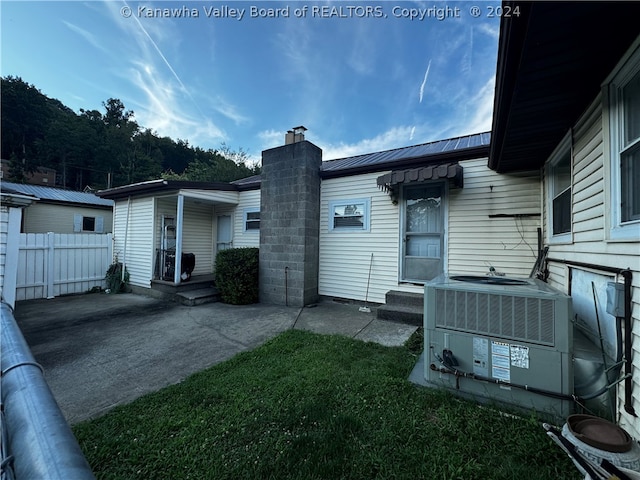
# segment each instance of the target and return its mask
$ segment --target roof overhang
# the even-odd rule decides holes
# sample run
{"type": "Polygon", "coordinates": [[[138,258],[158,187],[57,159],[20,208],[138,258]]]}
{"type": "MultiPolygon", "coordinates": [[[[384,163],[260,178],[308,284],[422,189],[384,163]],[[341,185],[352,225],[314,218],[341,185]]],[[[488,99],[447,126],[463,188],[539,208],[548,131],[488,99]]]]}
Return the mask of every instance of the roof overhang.
{"type": "Polygon", "coordinates": [[[20,208],[24,208],[29,206],[40,199],[36,197],[29,195],[18,194],[16,193],[0,192],[0,202],[3,206],[20,208]]]}
{"type": "Polygon", "coordinates": [[[229,183],[219,182],[204,182],[173,180],[161,180],[156,180],[127,185],[110,189],[98,191],[96,195],[102,198],[117,200],[130,197],[145,196],[151,196],[161,194],[174,193],[178,193],[182,190],[211,191],[236,192],[239,190],[237,186],[229,183]]]}
{"type": "Polygon", "coordinates": [[[498,53],[491,148],[488,167],[502,173],[540,169],[553,150],[599,93],[603,82],[625,52],[640,34],[640,2],[519,2],[504,1],[503,11],[519,9],[519,16],[502,17],[498,53]]]}

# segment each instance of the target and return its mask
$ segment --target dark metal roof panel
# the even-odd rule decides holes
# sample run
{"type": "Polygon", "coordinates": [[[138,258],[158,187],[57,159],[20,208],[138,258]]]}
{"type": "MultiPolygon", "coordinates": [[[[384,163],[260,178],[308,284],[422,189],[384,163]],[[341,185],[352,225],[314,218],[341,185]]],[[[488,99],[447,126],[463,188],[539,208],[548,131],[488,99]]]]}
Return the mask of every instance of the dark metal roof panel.
{"type": "Polygon", "coordinates": [[[237,186],[240,191],[249,190],[256,189],[260,188],[261,182],[261,175],[259,174],[237,180],[231,182],[232,184],[237,186]]]}
{"type": "Polygon", "coordinates": [[[113,207],[113,201],[101,198],[91,193],[80,192],[38,185],[20,184],[3,181],[0,185],[0,189],[26,195],[34,196],[38,198],[42,201],[47,201],[59,203],[65,203],[82,204],[101,207],[113,207]]]}
{"type": "Polygon", "coordinates": [[[440,155],[445,155],[449,158],[459,152],[474,148],[489,147],[491,134],[487,132],[465,136],[385,151],[366,154],[322,162],[321,172],[336,172],[366,167],[385,166],[396,164],[400,164],[404,161],[421,158],[437,162],[440,155]]]}

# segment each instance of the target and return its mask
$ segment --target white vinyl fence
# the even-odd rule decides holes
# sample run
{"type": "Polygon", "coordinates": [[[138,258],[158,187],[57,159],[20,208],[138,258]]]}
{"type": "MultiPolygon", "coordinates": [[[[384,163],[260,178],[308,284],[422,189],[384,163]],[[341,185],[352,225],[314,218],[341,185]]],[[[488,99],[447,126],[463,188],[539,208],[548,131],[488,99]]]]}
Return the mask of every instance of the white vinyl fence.
{"type": "Polygon", "coordinates": [[[112,234],[62,234],[50,233],[44,234],[20,233],[18,265],[16,288],[16,301],[43,298],[51,298],[62,295],[87,292],[94,287],[104,287],[105,274],[112,260],[112,234]]]}

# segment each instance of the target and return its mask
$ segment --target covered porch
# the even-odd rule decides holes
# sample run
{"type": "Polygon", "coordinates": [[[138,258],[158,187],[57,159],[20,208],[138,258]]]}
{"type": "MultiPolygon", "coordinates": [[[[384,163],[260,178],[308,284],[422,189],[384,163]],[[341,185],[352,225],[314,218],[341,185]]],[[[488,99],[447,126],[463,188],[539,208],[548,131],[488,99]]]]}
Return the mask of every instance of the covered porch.
{"type": "Polygon", "coordinates": [[[215,266],[215,258],[218,251],[230,247],[232,239],[232,214],[238,204],[238,193],[234,191],[217,191],[190,189],[182,189],[175,193],[155,197],[154,234],[154,264],[152,284],[177,286],[198,279],[206,281],[212,280],[215,266]]]}

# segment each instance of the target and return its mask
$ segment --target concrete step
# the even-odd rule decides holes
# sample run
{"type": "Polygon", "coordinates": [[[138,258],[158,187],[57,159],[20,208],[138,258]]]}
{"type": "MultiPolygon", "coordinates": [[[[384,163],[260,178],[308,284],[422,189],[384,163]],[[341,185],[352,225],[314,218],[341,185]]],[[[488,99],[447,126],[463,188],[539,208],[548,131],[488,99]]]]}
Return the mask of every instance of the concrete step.
{"type": "Polygon", "coordinates": [[[384,305],[377,308],[377,318],[380,319],[398,322],[419,326],[423,326],[423,309],[415,306],[397,305],[384,305]]]}
{"type": "Polygon", "coordinates": [[[410,306],[418,308],[423,310],[424,300],[424,295],[420,293],[415,293],[391,290],[386,293],[385,297],[385,301],[386,305],[410,306]]]}
{"type": "Polygon", "coordinates": [[[176,293],[213,287],[214,285],[214,277],[211,275],[202,276],[193,276],[189,281],[185,281],[178,284],[172,282],[161,280],[151,280],[151,288],[166,293],[176,293]]]}
{"type": "Polygon", "coordinates": [[[220,299],[220,294],[217,288],[213,287],[209,287],[207,288],[203,288],[178,292],[175,296],[176,301],[185,306],[194,306],[209,303],[218,302],[220,299]]]}

